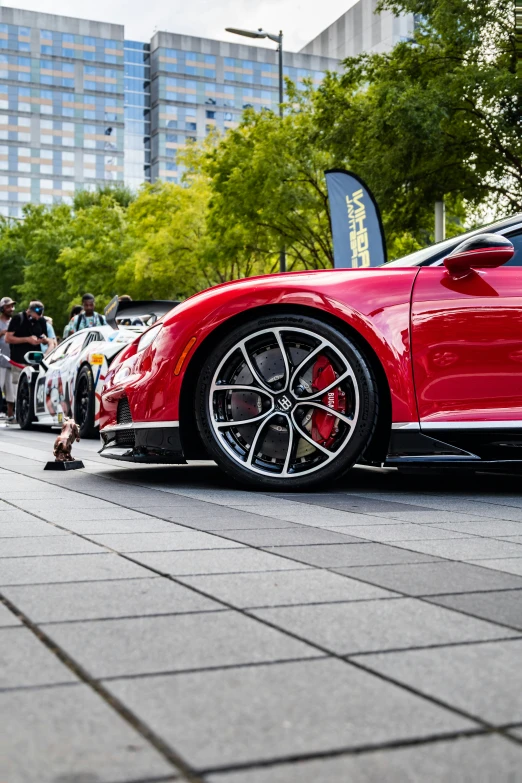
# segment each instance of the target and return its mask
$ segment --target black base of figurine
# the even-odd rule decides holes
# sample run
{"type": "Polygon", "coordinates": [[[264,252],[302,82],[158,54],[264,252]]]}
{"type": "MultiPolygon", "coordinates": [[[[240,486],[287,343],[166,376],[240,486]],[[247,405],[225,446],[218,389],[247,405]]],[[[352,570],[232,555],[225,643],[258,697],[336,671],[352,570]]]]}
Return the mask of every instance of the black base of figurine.
{"type": "Polygon", "coordinates": [[[44,470],[61,471],[66,471],[79,469],[84,468],[84,463],[79,460],[74,460],[70,461],[50,461],[45,464],[44,470]]]}

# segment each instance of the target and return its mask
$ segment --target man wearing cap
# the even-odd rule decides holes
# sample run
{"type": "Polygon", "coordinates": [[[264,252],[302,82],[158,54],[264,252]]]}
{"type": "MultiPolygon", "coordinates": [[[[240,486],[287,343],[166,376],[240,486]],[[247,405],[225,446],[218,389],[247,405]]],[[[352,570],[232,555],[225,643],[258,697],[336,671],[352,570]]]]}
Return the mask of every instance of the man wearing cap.
{"type": "Polygon", "coordinates": [[[7,417],[10,422],[14,421],[14,399],[15,401],[12,368],[10,361],[10,347],[6,342],[5,338],[7,331],[16,302],[9,297],[3,297],[0,301],[0,390],[5,396],[7,404],[7,417]]]}
{"type": "MultiPolygon", "coordinates": [[[[45,306],[39,301],[35,300],[30,302],[29,306],[25,312],[20,312],[12,317],[8,327],[5,339],[10,346],[11,360],[21,365],[25,364],[24,355],[31,350],[40,350],[40,344],[47,345],[48,339],[47,324],[43,315],[45,306]]],[[[17,381],[18,373],[14,372],[17,381]]]]}
{"type": "Polygon", "coordinates": [[[82,312],[72,320],[69,326],[69,334],[80,331],[82,329],[106,325],[106,320],[104,316],[95,311],[95,299],[93,294],[85,293],[82,297],[82,312]]]}

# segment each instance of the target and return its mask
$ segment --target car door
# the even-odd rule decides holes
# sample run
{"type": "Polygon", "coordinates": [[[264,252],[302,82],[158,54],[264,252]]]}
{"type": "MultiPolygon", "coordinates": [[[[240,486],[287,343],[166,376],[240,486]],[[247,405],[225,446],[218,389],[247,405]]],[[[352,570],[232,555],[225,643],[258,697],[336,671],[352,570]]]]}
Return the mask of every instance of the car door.
{"type": "Polygon", "coordinates": [[[85,332],[80,332],[65,340],[43,359],[48,367],[44,377],[38,380],[38,384],[44,383],[41,389],[37,388],[36,398],[41,410],[38,418],[49,417],[53,423],[59,423],[61,418],[68,410],[68,388],[70,381],[70,372],[76,358],[80,352],[87,336],[85,332]]]}
{"type": "Polygon", "coordinates": [[[443,266],[420,268],[413,288],[411,319],[413,372],[421,430],[522,428],[522,227],[506,233],[515,246],[515,254],[509,263],[496,269],[480,270],[456,281],[443,266]]]}

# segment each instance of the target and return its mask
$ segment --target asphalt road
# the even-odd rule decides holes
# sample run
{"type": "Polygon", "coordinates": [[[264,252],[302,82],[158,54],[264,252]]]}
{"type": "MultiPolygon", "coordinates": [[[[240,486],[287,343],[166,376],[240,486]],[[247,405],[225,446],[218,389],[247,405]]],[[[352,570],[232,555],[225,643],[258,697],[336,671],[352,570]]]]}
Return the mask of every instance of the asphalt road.
{"type": "Polygon", "coordinates": [[[95,441],[84,441],[72,450],[85,461],[85,470],[64,474],[42,471],[56,434],[0,427],[0,662],[0,780],[10,783],[139,783],[180,780],[213,783],[298,783],[513,782],[522,780],[522,500],[519,477],[495,476],[413,478],[390,471],[355,469],[347,481],[321,493],[282,495],[246,491],[228,482],[214,465],[201,463],[183,467],[124,467],[99,458],[95,441]]]}

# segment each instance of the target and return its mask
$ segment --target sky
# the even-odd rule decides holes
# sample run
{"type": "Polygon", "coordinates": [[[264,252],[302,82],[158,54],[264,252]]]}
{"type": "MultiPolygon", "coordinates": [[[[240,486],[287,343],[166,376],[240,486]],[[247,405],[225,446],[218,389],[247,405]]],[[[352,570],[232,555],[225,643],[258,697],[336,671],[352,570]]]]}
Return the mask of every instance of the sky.
{"type": "MultiPolygon", "coordinates": [[[[79,17],[125,25],[125,34],[128,39],[148,41],[154,31],[158,30],[238,42],[249,43],[248,39],[225,33],[224,28],[229,26],[251,29],[261,28],[277,34],[282,28],[284,36],[284,48],[290,51],[297,51],[351,7],[356,0],[274,0],[91,0],[87,3],[71,0],[0,0],[0,5],[35,11],[79,17]]],[[[264,44],[273,47],[275,43],[264,44]]]]}

